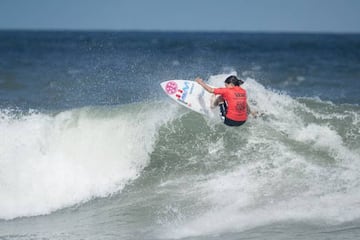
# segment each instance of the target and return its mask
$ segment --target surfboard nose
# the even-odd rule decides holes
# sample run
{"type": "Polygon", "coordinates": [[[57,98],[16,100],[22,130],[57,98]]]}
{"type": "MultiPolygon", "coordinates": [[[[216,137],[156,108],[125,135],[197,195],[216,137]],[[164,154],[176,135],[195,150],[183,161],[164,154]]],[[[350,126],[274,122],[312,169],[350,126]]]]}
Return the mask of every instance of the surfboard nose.
{"type": "Polygon", "coordinates": [[[168,95],[172,95],[176,93],[178,90],[178,85],[175,80],[171,80],[163,82],[160,84],[162,88],[168,95]]]}

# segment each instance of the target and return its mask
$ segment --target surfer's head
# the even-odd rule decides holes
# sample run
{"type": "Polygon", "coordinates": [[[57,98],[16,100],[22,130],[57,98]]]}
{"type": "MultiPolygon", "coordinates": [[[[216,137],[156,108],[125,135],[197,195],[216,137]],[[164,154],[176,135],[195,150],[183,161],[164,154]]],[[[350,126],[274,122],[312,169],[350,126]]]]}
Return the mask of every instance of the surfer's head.
{"type": "Polygon", "coordinates": [[[233,84],[235,86],[239,86],[243,84],[244,83],[240,78],[239,80],[236,76],[232,75],[228,77],[227,77],[225,81],[226,84],[233,84]]]}

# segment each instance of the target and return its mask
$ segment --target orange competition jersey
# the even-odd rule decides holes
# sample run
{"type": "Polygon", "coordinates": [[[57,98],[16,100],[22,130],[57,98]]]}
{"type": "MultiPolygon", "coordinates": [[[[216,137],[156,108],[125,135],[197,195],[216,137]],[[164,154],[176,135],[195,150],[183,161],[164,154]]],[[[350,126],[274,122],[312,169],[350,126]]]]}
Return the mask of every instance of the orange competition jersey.
{"type": "Polygon", "coordinates": [[[223,98],[227,103],[228,108],[227,110],[226,117],[232,120],[237,121],[246,121],[247,119],[247,101],[246,90],[238,86],[236,86],[232,88],[215,88],[214,90],[214,94],[219,95],[221,95],[223,98]]]}

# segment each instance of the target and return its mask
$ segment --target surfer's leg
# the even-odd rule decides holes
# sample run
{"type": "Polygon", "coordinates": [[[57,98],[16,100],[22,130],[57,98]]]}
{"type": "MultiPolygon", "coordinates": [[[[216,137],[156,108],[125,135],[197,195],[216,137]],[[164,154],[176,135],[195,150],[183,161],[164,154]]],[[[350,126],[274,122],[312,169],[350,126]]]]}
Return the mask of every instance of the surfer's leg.
{"type": "Polygon", "coordinates": [[[225,101],[223,101],[223,102],[219,104],[220,112],[221,116],[224,117],[226,116],[227,109],[227,105],[225,101]]]}

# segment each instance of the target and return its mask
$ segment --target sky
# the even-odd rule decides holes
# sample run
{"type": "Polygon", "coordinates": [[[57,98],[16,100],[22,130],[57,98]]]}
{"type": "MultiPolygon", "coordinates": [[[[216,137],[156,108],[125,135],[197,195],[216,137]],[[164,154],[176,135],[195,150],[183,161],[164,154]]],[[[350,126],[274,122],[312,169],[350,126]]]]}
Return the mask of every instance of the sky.
{"type": "Polygon", "coordinates": [[[276,32],[319,32],[342,33],[360,33],[360,0],[0,0],[0,30],[97,30],[182,31],[233,31],[276,32]]]}

